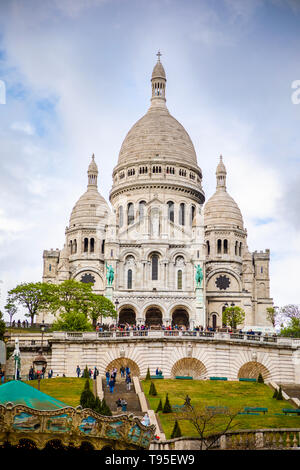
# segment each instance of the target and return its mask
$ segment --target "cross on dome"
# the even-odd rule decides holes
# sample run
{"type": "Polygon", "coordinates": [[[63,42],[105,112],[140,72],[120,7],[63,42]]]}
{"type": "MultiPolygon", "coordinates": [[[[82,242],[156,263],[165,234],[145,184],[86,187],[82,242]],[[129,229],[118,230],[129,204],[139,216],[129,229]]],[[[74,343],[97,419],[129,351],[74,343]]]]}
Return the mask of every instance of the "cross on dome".
{"type": "Polygon", "coordinates": [[[158,58],[158,62],[160,62],[160,58],[162,54],[161,53],[159,49],[157,53],[158,54],[156,54],[158,58]]]}

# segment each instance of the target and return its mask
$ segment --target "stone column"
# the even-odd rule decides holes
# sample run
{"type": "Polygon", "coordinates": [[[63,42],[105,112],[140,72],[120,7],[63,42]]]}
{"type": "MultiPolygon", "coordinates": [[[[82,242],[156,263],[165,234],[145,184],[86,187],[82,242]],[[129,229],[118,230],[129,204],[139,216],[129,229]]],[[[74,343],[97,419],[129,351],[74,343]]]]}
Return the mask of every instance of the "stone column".
{"type": "Polygon", "coordinates": [[[204,326],[202,327],[206,329],[206,316],[204,299],[203,292],[203,287],[196,287],[196,316],[195,321],[196,325],[204,326]]]}

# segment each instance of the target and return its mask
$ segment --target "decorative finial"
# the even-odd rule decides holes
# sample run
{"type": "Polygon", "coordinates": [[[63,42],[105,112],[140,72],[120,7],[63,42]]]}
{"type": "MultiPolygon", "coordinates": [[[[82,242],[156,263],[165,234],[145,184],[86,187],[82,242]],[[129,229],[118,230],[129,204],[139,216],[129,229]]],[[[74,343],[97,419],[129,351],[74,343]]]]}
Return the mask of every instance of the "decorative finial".
{"type": "Polygon", "coordinates": [[[220,156],[220,160],[222,161],[223,157],[222,158],[222,153],[220,156]]]}
{"type": "Polygon", "coordinates": [[[161,53],[159,49],[157,54],[156,54],[158,58],[158,62],[160,62],[160,58],[162,54],[161,53]]]}
{"type": "Polygon", "coordinates": [[[93,152],[92,157],[93,161],[95,157],[94,153],[93,152]]]}

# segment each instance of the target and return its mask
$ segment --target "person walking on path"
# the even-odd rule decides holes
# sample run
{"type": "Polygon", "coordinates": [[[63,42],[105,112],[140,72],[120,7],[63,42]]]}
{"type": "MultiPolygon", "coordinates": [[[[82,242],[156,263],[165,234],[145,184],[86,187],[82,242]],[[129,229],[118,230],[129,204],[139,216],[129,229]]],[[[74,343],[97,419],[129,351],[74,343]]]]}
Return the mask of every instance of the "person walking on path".
{"type": "Polygon", "coordinates": [[[99,374],[99,372],[97,368],[96,367],[95,365],[93,376],[93,379],[96,380],[96,379],[99,374]]]}
{"type": "Polygon", "coordinates": [[[106,380],[107,388],[109,386],[110,376],[110,374],[108,370],[107,369],[105,376],[106,376],[106,380]]]}
{"type": "Polygon", "coordinates": [[[80,376],[80,374],[81,370],[79,366],[80,365],[77,365],[76,372],[78,379],[80,376]]]}
{"type": "Polygon", "coordinates": [[[115,383],[113,379],[110,379],[109,383],[109,387],[110,393],[113,393],[115,383]]]}
{"type": "Polygon", "coordinates": [[[121,378],[124,378],[125,374],[125,369],[123,365],[120,369],[121,378]]]}
{"type": "Polygon", "coordinates": [[[127,386],[127,390],[130,391],[131,389],[131,378],[129,373],[126,377],[126,381],[125,379],[127,386]]]}
{"type": "Polygon", "coordinates": [[[121,399],[121,403],[122,411],[125,412],[127,411],[127,403],[125,399],[121,399]]]}
{"type": "Polygon", "coordinates": [[[120,408],[122,407],[121,400],[119,397],[117,401],[116,400],[117,412],[119,409],[120,408]]]}

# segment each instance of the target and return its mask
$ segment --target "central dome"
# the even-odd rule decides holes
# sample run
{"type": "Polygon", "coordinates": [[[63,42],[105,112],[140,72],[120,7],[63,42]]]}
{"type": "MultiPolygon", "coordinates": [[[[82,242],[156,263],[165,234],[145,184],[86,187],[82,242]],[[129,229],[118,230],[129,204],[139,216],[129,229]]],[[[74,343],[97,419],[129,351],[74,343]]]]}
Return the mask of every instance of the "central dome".
{"type": "Polygon", "coordinates": [[[126,164],[144,160],[151,160],[157,158],[176,162],[185,163],[197,166],[197,159],[194,147],[189,135],[184,128],[169,112],[166,106],[165,92],[166,86],[166,74],[159,58],[152,72],[152,92],[151,105],[147,113],[135,123],[126,136],[124,140],[119,154],[118,165],[126,164]]]}
{"type": "Polygon", "coordinates": [[[147,113],[139,120],[135,123],[128,133],[123,142],[119,155],[118,165],[125,164],[131,162],[137,162],[137,160],[152,159],[158,156],[167,160],[189,163],[193,165],[197,165],[197,158],[193,144],[188,134],[182,125],[171,115],[166,107],[151,106],[147,113]]]}

